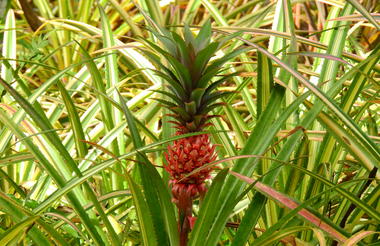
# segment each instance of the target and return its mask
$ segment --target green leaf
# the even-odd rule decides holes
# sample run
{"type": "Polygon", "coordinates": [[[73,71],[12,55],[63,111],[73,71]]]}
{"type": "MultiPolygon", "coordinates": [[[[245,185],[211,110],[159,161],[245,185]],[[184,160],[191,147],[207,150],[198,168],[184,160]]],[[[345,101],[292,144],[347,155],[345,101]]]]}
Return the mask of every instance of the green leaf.
{"type": "MultiPolygon", "coordinates": [[[[169,193],[157,171],[145,155],[145,153],[138,153],[137,160],[141,162],[138,166],[138,170],[139,170],[146,201],[150,215],[152,216],[152,220],[154,231],[148,232],[151,234],[155,234],[158,245],[168,245],[169,241],[175,245],[178,243],[178,234],[176,234],[176,223],[171,202],[169,193]],[[162,225],[166,225],[163,230],[162,225]]],[[[144,146],[139,132],[135,124],[135,120],[131,113],[126,105],[125,101],[119,92],[120,99],[123,111],[127,119],[129,128],[136,149],[144,146]]]]}
{"type": "Polygon", "coordinates": [[[217,67],[212,70],[208,71],[207,73],[205,72],[199,80],[197,84],[197,87],[200,88],[206,88],[208,83],[212,80],[214,76],[215,76],[222,71],[221,70],[219,67],[217,67]]]}
{"type": "Polygon", "coordinates": [[[149,15],[155,23],[160,26],[164,26],[164,19],[162,11],[158,0],[145,0],[141,2],[146,5],[149,15]]]}
{"type": "MultiPolygon", "coordinates": [[[[163,57],[166,59],[167,56],[170,56],[175,57],[176,55],[176,47],[173,43],[173,47],[170,48],[170,50],[167,46],[167,51],[161,48],[161,47],[150,41],[145,39],[141,40],[149,46],[149,47],[157,52],[163,57]]],[[[157,64],[160,64],[158,61],[157,64]]],[[[143,50],[142,50],[142,51],[146,52],[143,50]]],[[[154,59],[157,60],[159,59],[154,59]]]]}
{"type": "Polygon", "coordinates": [[[178,105],[172,102],[159,98],[154,98],[154,100],[159,102],[162,103],[162,104],[170,109],[170,108],[174,108],[178,106],[178,105]]]}
{"type": "MultiPolygon", "coordinates": [[[[244,148],[240,154],[261,155],[269,145],[273,138],[285,121],[308,95],[308,94],[303,95],[300,97],[282,113],[280,118],[276,119],[277,112],[281,109],[277,106],[281,103],[285,92],[283,88],[278,86],[275,86],[272,92],[270,102],[257,123],[248,140],[244,148]]],[[[202,242],[215,242],[224,228],[224,226],[233,208],[236,206],[235,199],[243,188],[244,184],[235,179],[234,177],[228,176],[224,187],[221,191],[220,198],[215,205],[218,213],[213,221],[209,223],[204,223],[201,230],[210,231],[209,238],[201,237],[195,239],[191,245],[197,245],[202,242]]],[[[243,174],[250,175],[255,168],[255,160],[251,158],[236,161],[233,171],[243,174]]]]}
{"type": "Polygon", "coordinates": [[[197,110],[197,106],[195,102],[196,101],[192,101],[190,102],[185,102],[185,109],[187,113],[188,111],[188,114],[193,116],[194,115],[196,114],[197,110]]]}
{"type": "Polygon", "coordinates": [[[11,241],[16,238],[19,234],[27,230],[28,227],[32,226],[39,217],[40,216],[32,216],[34,217],[29,217],[18,223],[17,224],[6,231],[0,236],[0,245],[6,245],[11,241]]]}
{"type": "Polygon", "coordinates": [[[95,87],[97,89],[96,91],[100,104],[101,112],[103,120],[107,128],[107,130],[111,130],[114,126],[114,124],[112,118],[112,111],[111,107],[109,103],[107,103],[107,96],[106,98],[107,93],[104,85],[102,77],[98,68],[94,61],[88,53],[85,48],[78,43],[77,43],[86,61],[86,65],[89,71],[95,87]]]}
{"type": "Polygon", "coordinates": [[[194,49],[195,45],[195,39],[193,34],[190,29],[188,24],[185,24],[184,27],[184,35],[186,44],[193,49],[194,49]]]}
{"type": "Polygon", "coordinates": [[[359,12],[366,18],[368,19],[368,21],[374,25],[378,31],[380,30],[380,26],[378,22],[375,19],[367,10],[367,9],[358,2],[355,0],[347,0],[347,2],[348,2],[359,12]]]}
{"type": "Polygon", "coordinates": [[[207,88],[205,94],[205,96],[209,95],[215,89],[220,85],[231,78],[239,74],[241,72],[234,72],[227,75],[222,75],[222,78],[210,84],[207,88]]]}
{"type": "Polygon", "coordinates": [[[203,88],[197,88],[193,90],[191,94],[190,99],[195,102],[197,108],[199,108],[200,105],[201,107],[201,102],[204,92],[205,94],[205,89],[203,88]]]}
{"type": "Polygon", "coordinates": [[[251,234],[253,225],[251,224],[255,224],[262,215],[263,208],[265,208],[260,204],[265,204],[267,199],[265,196],[260,196],[259,199],[253,200],[250,203],[247,209],[236,233],[232,243],[231,245],[234,246],[243,246],[248,239],[249,235],[251,234]]]}
{"type": "Polygon", "coordinates": [[[177,97],[183,99],[187,98],[187,95],[185,90],[180,83],[174,74],[170,73],[170,76],[159,71],[155,71],[157,75],[164,79],[167,82],[171,85],[167,87],[177,96],[177,97]]]}
{"type": "Polygon", "coordinates": [[[215,70],[213,69],[218,69],[222,66],[228,61],[242,53],[251,50],[251,48],[249,47],[245,47],[234,50],[234,51],[223,56],[223,57],[216,60],[211,63],[210,66],[208,66],[205,72],[206,75],[209,72],[215,70]]]}
{"type": "Polygon", "coordinates": [[[13,155],[8,155],[2,158],[0,158],[0,166],[4,166],[9,165],[20,162],[25,161],[33,160],[34,158],[32,154],[28,152],[25,153],[21,152],[23,153],[11,154],[13,155]]]}
{"type": "Polygon", "coordinates": [[[80,119],[77,111],[75,107],[74,103],[69,94],[65,88],[60,81],[57,82],[58,88],[59,90],[63,99],[63,101],[67,110],[73,133],[75,141],[75,144],[77,149],[78,157],[83,158],[85,157],[88,151],[87,147],[84,141],[82,140],[86,140],[80,119]]]}
{"type": "Polygon", "coordinates": [[[211,39],[212,33],[211,27],[211,23],[209,19],[208,19],[204,25],[202,27],[195,39],[195,47],[194,47],[196,51],[197,52],[205,48],[209,43],[211,39]]]}
{"type": "MultiPolygon", "coordinates": [[[[75,162],[73,160],[67,150],[63,145],[55,131],[48,131],[54,129],[51,125],[49,121],[44,114],[39,114],[27,100],[8,84],[0,78],[0,84],[9,92],[41,129],[45,131],[45,136],[50,140],[52,147],[53,145],[65,159],[67,162],[69,168],[80,176],[81,173],[75,162]]],[[[101,238],[94,225],[94,221],[91,222],[89,217],[82,207],[77,197],[71,192],[68,196],[72,205],[79,215],[84,224],[93,237],[94,240],[100,242],[104,240],[101,238]]],[[[49,168],[49,170],[56,183],[61,187],[65,182],[64,177],[60,176],[56,171],[37,148],[30,142],[28,148],[31,150],[38,160],[43,162],[45,168],[49,168]]],[[[24,138],[24,134],[17,129],[13,128],[21,138],[24,138]]],[[[3,116],[3,121],[9,125],[9,121],[7,117],[3,116]]],[[[89,188],[86,183],[85,187],[89,188]]],[[[92,189],[87,191],[92,192],[92,189]]]]}
{"type": "Polygon", "coordinates": [[[164,95],[167,96],[177,103],[177,105],[184,105],[184,102],[176,95],[167,91],[159,90],[151,90],[153,91],[164,95]]]}
{"type": "Polygon", "coordinates": [[[199,214],[190,237],[189,241],[189,245],[196,245],[197,240],[207,237],[208,232],[207,230],[203,230],[202,225],[211,223],[216,215],[218,211],[218,207],[215,206],[219,198],[220,200],[220,192],[224,183],[224,181],[228,172],[228,169],[224,169],[218,173],[218,174],[213,180],[212,184],[203,201],[200,207],[199,214]]]}
{"type": "MultiPolygon", "coordinates": [[[[25,207],[21,201],[18,201],[13,197],[2,192],[0,192],[0,205],[1,211],[8,215],[11,220],[19,224],[26,217],[30,218],[35,216],[30,210],[25,207]]],[[[36,244],[47,245],[51,245],[51,241],[46,238],[44,234],[40,229],[42,229],[49,234],[48,238],[53,240],[59,245],[67,245],[63,239],[51,226],[44,222],[38,217],[36,221],[40,228],[34,226],[27,230],[29,236],[36,244]]],[[[2,235],[5,237],[8,235],[4,234],[2,235]]]]}
{"type": "MultiPolygon", "coordinates": [[[[194,79],[198,80],[201,75],[205,69],[206,66],[209,61],[215,54],[218,48],[218,43],[214,42],[210,44],[203,49],[198,52],[195,59],[194,64],[193,74],[192,75],[194,79]],[[195,73],[196,71],[196,75],[195,73]]],[[[197,86],[199,85],[194,85],[197,86]]]]}
{"type": "MultiPolygon", "coordinates": [[[[178,58],[179,56],[177,43],[171,38],[169,31],[165,30],[167,33],[166,35],[162,35],[156,32],[151,32],[162,42],[166,49],[166,51],[174,57],[178,58]]],[[[145,41],[147,41],[146,39],[145,41]]],[[[157,47],[159,47],[158,45],[157,47]]],[[[162,50],[164,50],[163,48],[162,50]]]]}
{"type": "Polygon", "coordinates": [[[225,105],[225,103],[219,102],[221,103],[216,103],[209,105],[202,106],[199,111],[202,114],[206,114],[211,111],[217,108],[221,107],[225,105]]]}
{"type": "Polygon", "coordinates": [[[177,33],[173,32],[171,34],[176,44],[177,48],[179,52],[179,56],[177,58],[181,63],[187,67],[191,65],[192,60],[191,60],[188,48],[185,42],[177,33]]]}
{"type": "Polygon", "coordinates": [[[258,52],[257,54],[258,58],[258,65],[257,86],[257,113],[258,117],[260,116],[266,106],[268,102],[271,90],[272,89],[274,84],[273,79],[273,77],[272,64],[270,59],[258,52]]]}
{"type": "Polygon", "coordinates": [[[137,185],[127,173],[126,176],[132,195],[137,215],[139,219],[139,224],[141,232],[144,245],[151,245],[153,246],[158,245],[157,237],[154,228],[151,214],[147,212],[149,208],[140,189],[137,185]]]}
{"type": "Polygon", "coordinates": [[[239,37],[243,35],[243,32],[241,31],[236,31],[238,32],[234,32],[229,34],[225,36],[223,36],[219,39],[217,41],[219,44],[219,48],[220,48],[224,45],[229,41],[235,38],[239,37]]]}
{"type": "MultiPolygon", "coordinates": [[[[162,55],[171,65],[175,71],[176,75],[178,76],[178,80],[180,81],[182,86],[187,89],[190,89],[192,84],[191,81],[191,77],[189,72],[187,68],[179,61],[174,56],[170,54],[153,43],[147,40],[144,41],[151,47],[162,55]]],[[[158,64],[160,64],[159,61],[158,64]]]]}
{"type": "MultiPolygon", "coordinates": [[[[266,185],[261,182],[236,173],[231,173],[240,179],[250,184],[256,183],[255,184],[254,188],[264,195],[286,207],[292,210],[296,209],[300,206],[299,202],[294,201],[294,199],[290,198],[284,194],[281,193],[271,187],[266,185]]],[[[346,240],[346,237],[326,223],[322,222],[320,218],[312,213],[308,209],[302,208],[298,213],[299,216],[322,229],[327,232],[336,239],[342,242],[346,240]]],[[[254,242],[258,245],[262,245],[256,242],[254,242]]],[[[260,241],[266,241],[265,239],[260,241]]]]}
{"type": "MultiPolygon", "coordinates": [[[[2,56],[6,59],[16,59],[16,48],[17,44],[16,35],[16,22],[13,9],[9,9],[5,16],[5,21],[3,29],[4,31],[2,38],[2,56]]],[[[6,81],[10,83],[12,80],[13,82],[12,68],[15,68],[16,64],[16,61],[10,60],[9,62],[11,66],[11,68],[7,68],[4,64],[1,64],[1,72],[0,76],[6,81]]],[[[3,92],[3,88],[0,84],[0,96],[3,92]]]]}
{"type": "Polygon", "coordinates": [[[379,160],[375,157],[365,148],[360,144],[359,144],[357,140],[335,121],[332,118],[322,111],[321,111],[317,118],[325,125],[329,131],[341,145],[342,145],[353,155],[359,160],[360,160],[360,164],[364,165],[367,169],[367,170],[371,171],[375,167],[380,168],[380,164],[379,160]]]}
{"type": "Polygon", "coordinates": [[[226,91],[217,91],[215,92],[203,97],[202,101],[202,105],[208,105],[213,102],[219,99],[227,96],[233,94],[237,93],[236,92],[226,91]]]}

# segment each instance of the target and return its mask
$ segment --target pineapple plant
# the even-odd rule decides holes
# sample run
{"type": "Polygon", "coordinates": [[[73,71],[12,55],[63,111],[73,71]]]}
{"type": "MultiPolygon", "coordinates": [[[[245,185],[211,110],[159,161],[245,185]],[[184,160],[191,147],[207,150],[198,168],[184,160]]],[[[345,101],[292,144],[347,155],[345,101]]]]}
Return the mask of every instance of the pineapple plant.
{"type": "MultiPolygon", "coordinates": [[[[232,77],[237,73],[221,76],[221,72],[227,70],[223,68],[226,62],[247,49],[243,47],[215,59],[216,52],[230,39],[238,35],[237,33],[226,36],[217,41],[212,41],[212,32],[210,20],[200,30],[198,35],[194,36],[189,27],[185,24],[183,37],[178,34],[156,26],[156,31],[152,31],[157,39],[162,43],[162,47],[151,41],[143,40],[154,52],[145,50],[146,54],[155,62],[160,69],[155,72],[167,81],[167,90],[156,90],[170,100],[156,99],[169,109],[170,115],[174,120],[170,121],[176,129],[176,135],[197,132],[204,132],[205,128],[211,125],[208,120],[216,116],[211,114],[212,110],[224,104],[217,100],[231,93],[216,90],[218,86],[232,77]],[[169,65],[168,67],[161,62],[160,57],[164,58],[169,65]]],[[[203,197],[206,191],[205,180],[209,179],[212,168],[208,167],[195,172],[195,170],[216,160],[215,146],[211,143],[209,134],[203,134],[186,137],[175,141],[169,145],[165,154],[166,163],[164,167],[170,175],[170,183],[172,190],[173,201],[177,206],[179,213],[179,227],[181,245],[186,245],[187,236],[195,220],[192,216],[192,201],[198,197],[203,197]]]]}

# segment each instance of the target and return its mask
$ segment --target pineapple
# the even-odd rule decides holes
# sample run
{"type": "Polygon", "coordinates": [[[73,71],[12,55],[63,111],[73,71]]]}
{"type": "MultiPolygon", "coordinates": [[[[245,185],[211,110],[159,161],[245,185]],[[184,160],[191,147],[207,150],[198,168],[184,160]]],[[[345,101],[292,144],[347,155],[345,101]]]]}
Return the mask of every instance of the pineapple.
{"type": "MultiPolygon", "coordinates": [[[[174,121],[170,121],[176,129],[176,135],[203,131],[209,125],[208,121],[214,116],[208,113],[223,104],[215,101],[230,93],[217,91],[216,87],[236,74],[216,77],[223,70],[222,66],[229,60],[242,52],[246,51],[246,48],[236,50],[219,58],[211,60],[226,41],[237,34],[227,36],[218,41],[211,41],[212,31],[210,22],[207,22],[201,29],[195,38],[187,25],[184,27],[184,38],[174,32],[170,32],[161,28],[156,28],[158,32],[153,32],[158,39],[163,44],[162,48],[154,43],[146,40],[146,44],[168,62],[170,67],[164,66],[153,52],[145,51],[148,56],[160,67],[160,71],[155,71],[168,82],[168,90],[157,90],[172,100],[156,99],[170,110],[174,121]]],[[[192,201],[199,196],[203,196],[206,190],[205,180],[209,178],[212,168],[205,168],[189,176],[194,170],[212,162],[216,159],[215,146],[210,141],[209,134],[201,134],[180,139],[169,145],[165,157],[166,161],[165,170],[170,173],[173,199],[179,210],[180,221],[179,228],[181,235],[181,245],[186,245],[185,241],[191,224],[194,220],[191,216],[192,201]]]]}
{"type": "MultiPolygon", "coordinates": [[[[211,168],[206,168],[186,178],[186,174],[193,172],[194,170],[214,161],[216,159],[215,146],[210,143],[209,137],[206,133],[201,135],[193,136],[174,141],[173,146],[168,146],[168,150],[165,154],[165,158],[168,164],[165,167],[166,171],[170,174],[172,187],[173,201],[177,204],[181,195],[184,191],[188,193],[187,196],[192,199],[196,197],[200,194],[204,194],[206,192],[204,181],[210,177],[211,168]]],[[[177,131],[176,135],[181,135],[182,131],[177,131]]]]}

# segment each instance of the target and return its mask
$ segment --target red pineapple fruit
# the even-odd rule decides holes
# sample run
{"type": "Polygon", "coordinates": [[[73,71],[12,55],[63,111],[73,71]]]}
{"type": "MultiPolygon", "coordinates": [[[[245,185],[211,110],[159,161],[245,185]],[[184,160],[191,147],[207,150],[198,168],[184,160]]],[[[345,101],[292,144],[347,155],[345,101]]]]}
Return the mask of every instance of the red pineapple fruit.
{"type": "MultiPolygon", "coordinates": [[[[189,173],[193,172],[194,170],[212,162],[216,159],[215,146],[210,143],[209,137],[206,133],[201,135],[193,136],[174,141],[173,145],[168,146],[168,152],[164,154],[168,164],[165,167],[166,171],[170,173],[171,178],[173,199],[175,203],[178,203],[180,196],[185,191],[189,197],[193,199],[200,194],[204,194],[206,190],[204,181],[210,177],[211,167],[208,167],[201,170],[190,176],[186,177],[189,173]]],[[[180,135],[182,134],[179,130],[176,135],[180,135]]]]}
{"type": "MultiPolygon", "coordinates": [[[[238,49],[219,58],[212,60],[218,50],[230,39],[238,34],[226,36],[217,41],[211,41],[212,32],[209,20],[201,29],[195,38],[187,25],[185,25],[183,38],[178,34],[156,26],[154,34],[163,45],[162,47],[152,42],[144,40],[148,46],[166,60],[169,66],[162,64],[158,55],[145,49],[145,53],[151,58],[160,69],[155,72],[166,81],[168,90],[156,90],[171,100],[156,99],[169,109],[174,120],[172,121],[177,129],[176,135],[195,132],[202,132],[209,125],[208,121],[213,115],[208,114],[214,109],[223,104],[215,101],[232,92],[222,92],[216,90],[219,85],[235,75],[217,76],[222,71],[222,67],[226,62],[247,49],[238,49]]],[[[190,173],[199,168],[212,162],[216,159],[215,146],[210,141],[208,133],[179,139],[169,146],[165,156],[166,161],[165,170],[170,174],[173,199],[178,208],[179,214],[179,228],[181,245],[186,245],[188,232],[190,231],[190,225],[195,221],[192,217],[192,201],[200,195],[202,196],[206,191],[205,180],[209,178],[212,168],[207,167],[189,176],[190,173]]]]}

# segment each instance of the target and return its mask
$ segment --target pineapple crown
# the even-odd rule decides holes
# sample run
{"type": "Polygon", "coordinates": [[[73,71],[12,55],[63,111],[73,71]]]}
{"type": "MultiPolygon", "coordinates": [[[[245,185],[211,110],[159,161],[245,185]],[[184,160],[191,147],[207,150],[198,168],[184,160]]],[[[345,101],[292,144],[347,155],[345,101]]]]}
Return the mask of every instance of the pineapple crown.
{"type": "Polygon", "coordinates": [[[194,36],[188,25],[184,25],[184,33],[182,37],[178,34],[156,26],[156,31],[151,31],[162,44],[162,47],[148,40],[143,40],[149,47],[167,61],[170,67],[166,67],[160,60],[159,56],[152,52],[147,50],[144,51],[160,69],[155,72],[168,82],[169,91],[159,90],[154,90],[164,95],[173,100],[156,99],[165,106],[172,112],[171,116],[177,121],[174,122],[181,132],[192,132],[201,130],[212,116],[208,115],[211,110],[223,104],[216,100],[233,92],[224,92],[215,90],[218,86],[238,73],[235,73],[215,79],[214,78],[224,70],[223,65],[228,61],[243,52],[248,50],[248,48],[239,48],[217,59],[211,60],[219,49],[229,40],[241,34],[237,33],[225,36],[217,41],[211,41],[212,33],[211,24],[208,20],[200,30],[198,35],[194,36]]]}

